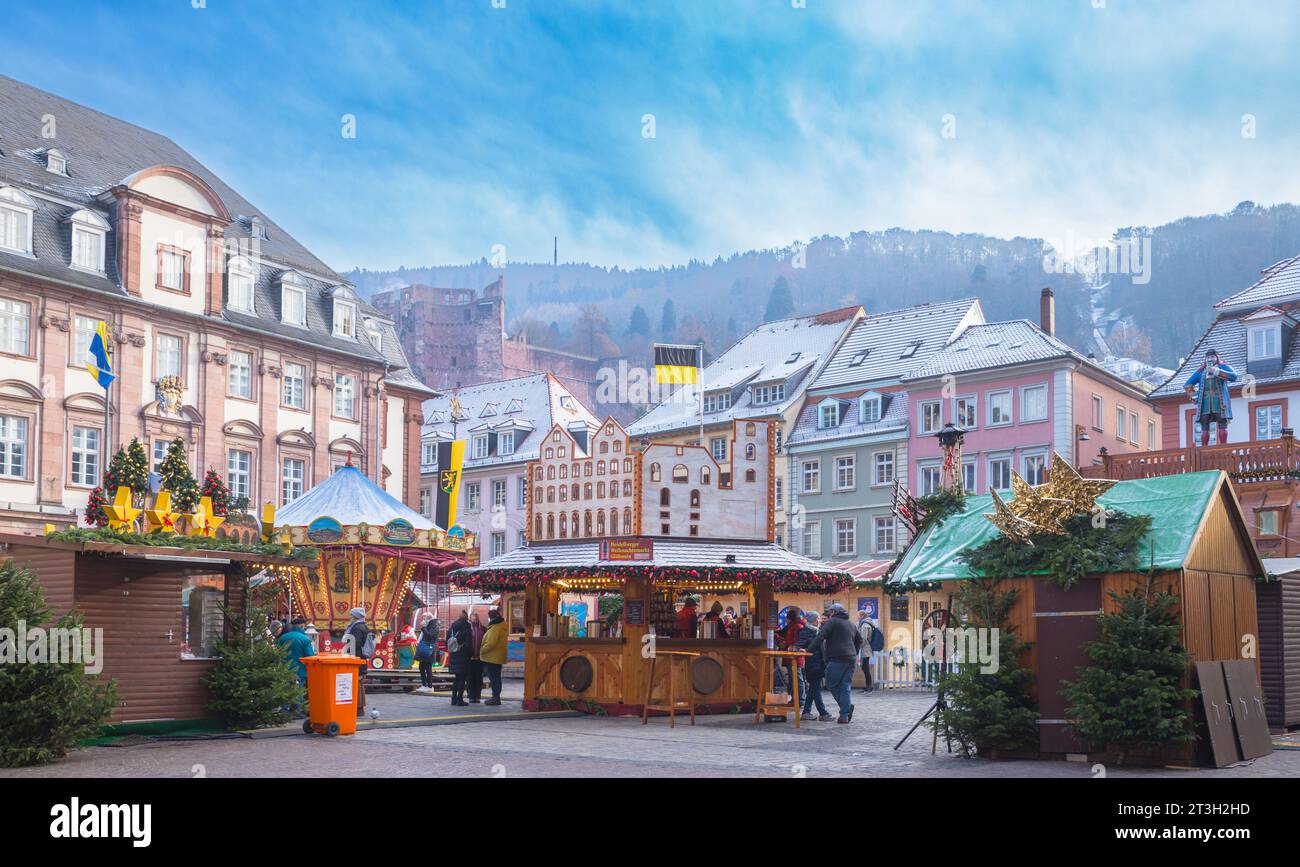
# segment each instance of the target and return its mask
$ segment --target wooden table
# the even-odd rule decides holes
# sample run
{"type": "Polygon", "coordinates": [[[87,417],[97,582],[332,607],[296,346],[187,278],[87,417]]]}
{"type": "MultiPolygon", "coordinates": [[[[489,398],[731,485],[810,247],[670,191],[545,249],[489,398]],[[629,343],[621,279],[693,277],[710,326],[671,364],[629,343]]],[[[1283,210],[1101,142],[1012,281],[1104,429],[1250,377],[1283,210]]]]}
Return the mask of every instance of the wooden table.
{"type": "Polygon", "coordinates": [[[762,658],[756,707],[755,723],[759,723],[765,714],[780,714],[783,718],[791,706],[784,704],[767,704],[767,694],[772,687],[774,676],[774,670],[780,659],[791,659],[791,688],[794,701],[795,726],[799,729],[802,713],[798,677],[793,660],[812,655],[804,651],[790,651],[764,650],[759,653],[762,658]]]}
{"type": "Polygon", "coordinates": [[[689,708],[691,725],[695,725],[695,691],[689,676],[689,661],[702,655],[698,652],[662,650],[657,650],[649,657],[650,662],[647,680],[647,688],[643,710],[643,725],[647,724],[649,711],[654,710],[667,711],[670,721],[670,727],[675,727],[675,711],[680,707],[689,708]],[[667,705],[651,705],[656,661],[659,656],[667,657],[669,663],[667,705]],[[684,668],[686,672],[686,697],[684,701],[678,701],[676,697],[676,675],[684,668]]]}

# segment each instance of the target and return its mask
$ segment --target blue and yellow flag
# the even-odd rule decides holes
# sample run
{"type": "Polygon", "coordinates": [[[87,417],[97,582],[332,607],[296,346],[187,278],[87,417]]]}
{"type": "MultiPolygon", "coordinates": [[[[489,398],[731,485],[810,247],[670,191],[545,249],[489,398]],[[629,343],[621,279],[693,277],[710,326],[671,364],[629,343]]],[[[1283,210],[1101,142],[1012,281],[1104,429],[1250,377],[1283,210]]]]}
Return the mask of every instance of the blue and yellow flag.
{"type": "Polygon", "coordinates": [[[109,341],[107,325],[104,321],[99,321],[92,338],[89,350],[94,360],[86,363],[86,368],[92,377],[101,387],[107,390],[115,378],[112,370],[108,347],[109,341]]]}

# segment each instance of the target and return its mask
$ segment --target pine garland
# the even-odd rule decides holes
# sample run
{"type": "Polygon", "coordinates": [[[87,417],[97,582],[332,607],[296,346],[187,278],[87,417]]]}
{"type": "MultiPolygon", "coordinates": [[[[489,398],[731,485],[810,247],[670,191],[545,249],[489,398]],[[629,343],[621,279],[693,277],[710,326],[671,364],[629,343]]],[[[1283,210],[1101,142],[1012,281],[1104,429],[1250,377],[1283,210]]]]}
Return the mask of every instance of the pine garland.
{"type": "Polygon", "coordinates": [[[1142,544],[1151,529],[1151,516],[1113,512],[1099,527],[1091,515],[1081,514],[1067,520],[1065,534],[1038,533],[1031,536],[1032,546],[997,535],[976,548],[962,553],[961,557],[975,573],[986,576],[1011,577],[1045,573],[1059,588],[1068,589],[1087,574],[1133,571],[1142,568],[1139,556],[1142,544]]]}
{"type": "Polygon", "coordinates": [[[284,557],[292,559],[313,562],[319,559],[318,550],[309,546],[291,547],[276,543],[243,544],[227,538],[178,535],[146,534],[113,531],[107,528],[91,529],[76,528],[47,534],[44,538],[52,541],[77,543],[94,542],[168,548],[194,549],[259,554],[268,557],[284,557]]]}
{"type": "Polygon", "coordinates": [[[452,576],[454,583],[467,589],[494,592],[521,591],[532,581],[547,582],[605,576],[621,579],[633,578],[667,581],[698,582],[739,581],[750,583],[768,580],[777,592],[805,592],[833,594],[852,586],[852,578],[844,572],[785,572],[776,570],[733,567],[698,567],[599,566],[589,567],[518,569],[497,569],[474,572],[463,577],[452,576]]]}

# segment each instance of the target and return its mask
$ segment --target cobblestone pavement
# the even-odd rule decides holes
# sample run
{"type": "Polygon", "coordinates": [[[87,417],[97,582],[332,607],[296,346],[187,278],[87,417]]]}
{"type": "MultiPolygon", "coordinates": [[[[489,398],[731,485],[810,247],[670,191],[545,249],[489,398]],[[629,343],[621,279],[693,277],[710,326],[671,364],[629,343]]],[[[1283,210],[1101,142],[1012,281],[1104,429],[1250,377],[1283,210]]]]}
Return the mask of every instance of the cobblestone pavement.
{"type": "MultiPolygon", "coordinates": [[[[66,760],[51,766],[0,772],[0,777],[47,776],[145,776],[274,777],[312,774],[378,776],[801,776],[907,776],[1088,777],[1094,773],[1090,765],[1060,762],[964,760],[947,754],[940,739],[938,756],[930,756],[930,733],[921,728],[897,753],[891,748],[933,701],[931,693],[899,691],[855,696],[855,720],[847,726],[809,720],[797,731],[792,722],[754,724],[752,715],[699,716],[693,728],[688,721],[670,730],[666,718],[654,718],[644,727],[638,718],[582,717],[492,721],[373,730],[342,738],[296,736],[146,743],[127,747],[96,747],[78,750],[66,760]]],[[[1107,769],[1107,776],[1300,776],[1300,751],[1278,751],[1255,762],[1223,770],[1107,769]]],[[[426,705],[441,714],[452,712],[445,699],[427,699],[426,705]]],[[[418,699],[404,696],[404,705],[418,699]]]]}

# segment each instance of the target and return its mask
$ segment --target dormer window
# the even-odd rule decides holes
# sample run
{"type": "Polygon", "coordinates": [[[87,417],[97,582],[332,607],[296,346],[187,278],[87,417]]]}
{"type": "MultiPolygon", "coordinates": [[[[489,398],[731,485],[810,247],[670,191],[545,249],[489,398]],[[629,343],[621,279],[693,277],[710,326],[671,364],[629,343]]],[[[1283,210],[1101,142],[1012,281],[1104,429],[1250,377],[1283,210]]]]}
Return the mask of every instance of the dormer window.
{"type": "Polygon", "coordinates": [[[764,405],[778,403],[785,399],[784,382],[752,386],[753,400],[754,405],[764,405]]]}
{"type": "Polygon", "coordinates": [[[0,249],[27,254],[32,252],[32,225],[35,208],[35,202],[31,197],[13,187],[0,187],[0,249]]]}
{"type": "Polygon", "coordinates": [[[71,229],[71,253],[70,266],[76,269],[101,274],[105,272],[105,239],[110,226],[106,220],[92,211],[82,209],[73,213],[68,219],[71,229]]]}
{"type": "Polygon", "coordinates": [[[711,393],[706,393],[703,398],[703,412],[706,414],[720,412],[727,409],[731,406],[731,393],[728,391],[719,391],[711,393]]]}
{"type": "Polygon", "coordinates": [[[229,260],[227,268],[227,306],[234,310],[251,314],[255,313],[254,304],[254,273],[252,264],[246,259],[242,257],[235,257],[229,260]]]}
{"type": "Polygon", "coordinates": [[[46,152],[46,171],[65,176],[67,175],[67,160],[59,151],[51,149],[46,152]]]}
{"type": "Polygon", "coordinates": [[[281,289],[281,319],[283,323],[305,328],[307,324],[306,308],[307,288],[304,279],[291,270],[281,275],[280,279],[281,289]]]}
{"type": "Polygon", "coordinates": [[[379,323],[372,319],[366,319],[364,322],[367,334],[374,347],[381,352],[383,348],[383,332],[379,323]]]}
{"type": "Polygon", "coordinates": [[[266,240],[267,238],[264,222],[258,216],[254,216],[249,219],[249,233],[252,238],[260,240],[266,240]]]}
{"type": "Polygon", "coordinates": [[[512,455],[515,450],[515,433],[512,431],[506,431],[498,434],[498,454],[502,456],[512,455]]]}
{"type": "Polygon", "coordinates": [[[336,298],[333,303],[333,332],[335,336],[350,339],[355,339],[356,311],[356,304],[336,298]]]}
{"type": "Polygon", "coordinates": [[[818,429],[828,429],[838,427],[840,423],[840,419],[841,405],[839,400],[835,399],[828,399],[820,404],[818,408],[818,429]]]}
{"type": "Polygon", "coordinates": [[[1279,358],[1280,354],[1280,323],[1272,323],[1267,325],[1250,328],[1250,360],[1279,358]]]}
{"type": "Polygon", "coordinates": [[[860,423],[873,423],[880,420],[882,408],[882,397],[878,394],[873,394],[869,393],[862,397],[860,403],[860,423]]]}

